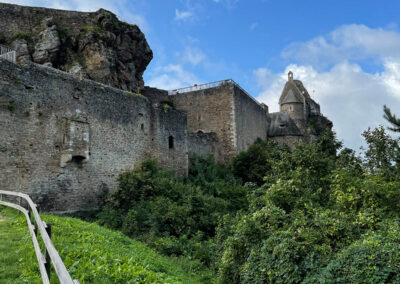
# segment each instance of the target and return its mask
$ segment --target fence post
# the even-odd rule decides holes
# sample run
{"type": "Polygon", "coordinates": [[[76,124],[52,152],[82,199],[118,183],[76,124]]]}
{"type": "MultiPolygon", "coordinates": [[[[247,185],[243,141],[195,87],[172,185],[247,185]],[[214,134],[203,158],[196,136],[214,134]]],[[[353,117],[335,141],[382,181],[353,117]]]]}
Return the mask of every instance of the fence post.
{"type": "Polygon", "coordinates": [[[34,233],[35,233],[36,238],[37,237],[38,232],[36,223],[34,217],[32,222],[33,213],[30,207],[28,205],[28,210],[29,222],[32,224],[34,233]]]}
{"type": "MultiPolygon", "coordinates": [[[[47,274],[50,280],[50,275],[51,261],[50,256],[47,250],[47,248],[45,248],[45,257],[46,261],[45,266],[47,274]]],[[[50,239],[51,239],[52,229],[52,225],[51,223],[47,223],[46,231],[50,239]]]]}

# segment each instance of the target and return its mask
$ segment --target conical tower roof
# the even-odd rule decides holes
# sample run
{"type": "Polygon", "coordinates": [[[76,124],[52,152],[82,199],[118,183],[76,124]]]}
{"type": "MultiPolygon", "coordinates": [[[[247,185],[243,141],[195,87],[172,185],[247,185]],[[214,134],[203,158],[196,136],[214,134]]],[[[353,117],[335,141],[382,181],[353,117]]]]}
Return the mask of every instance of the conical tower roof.
{"type": "Polygon", "coordinates": [[[304,103],[306,99],[310,97],[307,91],[304,87],[301,81],[297,80],[293,80],[293,75],[292,71],[289,71],[288,76],[288,80],[284,87],[284,88],[280,97],[279,102],[280,105],[288,103],[304,103]]]}

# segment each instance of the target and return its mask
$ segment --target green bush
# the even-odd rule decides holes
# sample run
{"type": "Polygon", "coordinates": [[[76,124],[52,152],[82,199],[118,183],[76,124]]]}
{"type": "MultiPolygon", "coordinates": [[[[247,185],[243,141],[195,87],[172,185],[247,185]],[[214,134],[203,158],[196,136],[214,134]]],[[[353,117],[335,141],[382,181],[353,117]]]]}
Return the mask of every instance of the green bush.
{"type": "Polygon", "coordinates": [[[278,159],[282,153],[289,150],[287,147],[279,145],[274,141],[270,140],[263,140],[259,139],[246,151],[241,153],[233,159],[232,163],[233,171],[234,175],[242,180],[244,183],[249,182],[253,182],[260,186],[264,183],[264,177],[272,170],[271,165],[271,161],[278,159]]]}
{"type": "Polygon", "coordinates": [[[200,161],[199,157],[192,162],[198,165],[190,168],[199,175],[190,174],[184,181],[176,178],[174,172],[159,168],[155,160],[146,160],[137,168],[121,174],[118,178],[118,187],[109,197],[103,211],[100,215],[100,223],[120,230],[129,236],[144,241],[161,252],[170,255],[189,255],[200,260],[205,264],[210,265],[214,262],[216,252],[211,241],[219,221],[223,215],[236,210],[247,208],[246,190],[233,180],[228,181],[216,178],[219,169],[223,172],[227,172],[220,165],[216,165],[209,159],[200,161]]]}
{"type": "MultiPolygon", "coordinates": [[[[277,157],[268,159],[269,171],[265,173],[263,186],[249,191],[250,206],[248,211],[238,214],[236,218],[226,218],[217,230],[217,242],[222,252],[218,266],[219,282],[226,283],[398,283],[400,275],[398,266],[400,253],[399,249],[400,197],[400,184],[396,179],[394,173],[399,166],[396,158],[398,142],[386,135],[382,129],[368,132],[368,148],[364,159],[355,156],[353,151],[346,149],[336,155],[338,143],[329,135],[322,137],[312,144],[300,144],[292,151],[281,151],[277,157]]],[[[263,154],[263,148],[259,144],[251,150],[263,154]]],[[[255,167],[257,173],[260,167],[255,167]]]]}
{"type": "Polygon", "coordinates": [[[399,223],[389,226],[388,231],[370,232],[361,239],[353,243],[334,256],[318,277],[312,276],[304,282],[308,283],[396,283],[400,283],[400,238],[399,234],[400,230],[399,223]]]}

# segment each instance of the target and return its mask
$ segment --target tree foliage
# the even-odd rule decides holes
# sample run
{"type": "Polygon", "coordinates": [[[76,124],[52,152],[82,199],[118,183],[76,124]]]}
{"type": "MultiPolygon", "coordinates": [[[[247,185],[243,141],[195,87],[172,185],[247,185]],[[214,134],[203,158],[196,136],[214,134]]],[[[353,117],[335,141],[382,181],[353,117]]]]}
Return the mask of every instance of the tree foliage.
{"type": "Polygon", "coordinates": [[[148,160],[138,168],[119,175],[117,189],[109,198],[103,212],[102,222],[109,226],[120,229],[130,236],[143,240],[163,253],[169,255],[185,255],[199,260],[216,271],[219,283],[399,283],[400,240],[399,236],[400,212],[400,154],[399,141],[386,133],[383,127],[363,132],[367,147],[362,156],[347,148],[341,150],[341,144],[332,132],[322,133],[314,143],[301,143],[291,150],[272,141],[258,141],[245,152],[239,154],[229,166],[216,165],[210,157],[206,159],[192,158],[189,176],[183,180],[177,179],[172,172],[159,168],[155,161],[148,160]]]}
{"type": "Polygon", "coordinates": [[[385,105],[384,106],[384,117],[388,122],[392,124],[393,127],[391,127],[387,128],[395,132],[400,132],[400,118],[398,118],[393,114],[392,114],[390,109],[385,105]]]}
{"type": "Polygon", "coordinates": [[[279,159],[269,160],[270,170],[266,175],[259,198],[250,200],[258,203],[255,207],[250,204],[248,213],[240,215],[233,223],[227,225],[230,231],[219,227],[217,238],[221,240],[222,251],[219,269],[219,282],[225,283],[397,283],[399,275],[398,262],[400,241],[396,234],[400,220],[400,184],[397,177],[398,161],[396,157],[398,142],[386,134],[383,127],[363,133],[368,145],[364,159],[355,155],[354,151],[345,148],[336,156],[338,143],[327,136],[315,143],[298,145],[292,152],[282,153],[279,159]]]}
{"type": "Polygon", "coordinates": [[[122,173],[117,179],[118,187],[109,197],[106,205],[100,216],[100,222],[109,227],[122,230],[127,235],[146,242],[160,251],[168,255],[189,255],[196,258],[209,266],[214,260],[215,250],[210,240],[214,235],[220,217],[230,212],[234,212],[248,206],[245,188],[237,183],[232,174],[229,178],[228,169],[212,162],[211,158],[201,159],[197,157],[192,160],[191,175],[185,180],[178,180],[172,171],[160,168],[155,160],[146,160],[137,168],[122,173]],[[221,179],[222,175],[227,179],[221,179]]]}

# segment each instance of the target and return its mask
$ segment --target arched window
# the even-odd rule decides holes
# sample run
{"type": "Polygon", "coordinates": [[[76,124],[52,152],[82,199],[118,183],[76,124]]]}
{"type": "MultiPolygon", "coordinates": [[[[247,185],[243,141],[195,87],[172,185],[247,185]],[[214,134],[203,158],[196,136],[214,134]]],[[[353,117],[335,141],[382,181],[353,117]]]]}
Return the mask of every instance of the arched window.
{"type": "Polygon", "coordinates": [[[289,107],[289,111],[293,111],[293,106],[290,105],[289,107]]]}
{"type": "Polygon", "coordinates": [[[169,149],[173,149],[174,147],[174,137],[173,136],[169,136],[168,142],[169,144],[169,149]]]}

